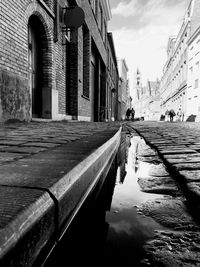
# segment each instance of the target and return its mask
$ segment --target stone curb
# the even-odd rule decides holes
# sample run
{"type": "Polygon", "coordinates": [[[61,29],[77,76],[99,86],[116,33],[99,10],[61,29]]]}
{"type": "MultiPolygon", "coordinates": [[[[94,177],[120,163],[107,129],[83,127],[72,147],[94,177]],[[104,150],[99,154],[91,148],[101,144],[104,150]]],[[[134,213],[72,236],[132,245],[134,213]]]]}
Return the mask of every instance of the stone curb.
{"type": "Polygon", "coordinates": [[[42,152],[25,159],[20,159],[16,162],[11,163],[8,169],[2,167],[0,171],[0,262],[2,266],[31,266],[36,262],[42,262],[44,258],[63,235],[84,201],[93,189],[99,180],[104,180],[117,153],[120,144],[121,134],[121,126],[116,126],[103,132],[99,132],[93,135],[71,143],[42,152]],[[55,161],[55,166],[51,164],[55,161]]]}

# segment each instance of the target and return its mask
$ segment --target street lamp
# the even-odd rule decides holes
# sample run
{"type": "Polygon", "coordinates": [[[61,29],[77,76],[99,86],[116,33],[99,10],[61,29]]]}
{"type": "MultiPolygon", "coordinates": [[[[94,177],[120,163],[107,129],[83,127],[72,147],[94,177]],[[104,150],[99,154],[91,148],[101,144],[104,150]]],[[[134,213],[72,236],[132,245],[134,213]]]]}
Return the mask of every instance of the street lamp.
{"type": "Polygon", "coordinates": [[[68,35],[69,31],[72,35],[72,42],[76,42],[76,30],[83,25],[85,18],[85,14],[83,10],[83,9],[78,6],[70,6],[72,7],[67,7],[62,9],[66,12],[64,12],[64,15],[63,19],[65,26],[63,30],[65,32],[66,32],[65,38],[68,39],[67,35],[68,35]]]}

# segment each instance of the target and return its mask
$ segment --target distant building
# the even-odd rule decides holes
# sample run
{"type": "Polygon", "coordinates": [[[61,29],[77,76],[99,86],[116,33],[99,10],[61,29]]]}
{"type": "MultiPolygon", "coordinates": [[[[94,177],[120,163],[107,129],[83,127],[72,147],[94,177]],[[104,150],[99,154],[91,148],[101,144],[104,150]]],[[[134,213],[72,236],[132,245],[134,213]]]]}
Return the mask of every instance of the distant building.
{"type": "Polygon", "coordinates": [[[137,69],[134,79],[134,86],[133,90],[134,94],[133,99],[133,107],[135,111],[135,118],[142,118],[146,117],[148,106],[149,92],[148,92],[146,87],[144,85],[143,87],[141,73],[139,69],[137,69]]]}
{"type": "Polygon", "coordinates": [[[118,59],[118,65],[119,77],[118,96],[118,119],[120,120],[124,120],[126,116],[126,111],[128,107],[128,98],[131,96],[126,94],[128,93],[126,92],[130,92],[128,88],[127,90],[128,82],[128,68],[125,59],[118,59]]]}
{"type": "Polygon", "coordinates": [[[160,118],[160,94],[159,90],[160,82],[159,80],[155,81],[147,81],[147,85],[143,86],[141,77],[141,73],[139,69],[137,69],[135,76],[135,82],[133,91],[134,91],[133,103],[133,107],[135,111],[135,118],[137,119],[152,120],[159,120],[160,118]]]}
{"type": "Polygon", "coordinates": [[[148,113],[148,119],[151,120],[156,120],[156,121],[160,120],[161,111],[160,104],[160,93],[159,89],[160,85],[160,81],[158,80],[156,81],[148,81],[147,83],[147,87],[149,92],[149,96],[148,113]]]}
{"type": "Polygon", "coordinates": [[[129,81],[128,79],[127,84],[126,94],[127,96],[127,108],[130,108],[131,110],[132,106],[132,97],[130,95],[130,88],[129,81]]]}

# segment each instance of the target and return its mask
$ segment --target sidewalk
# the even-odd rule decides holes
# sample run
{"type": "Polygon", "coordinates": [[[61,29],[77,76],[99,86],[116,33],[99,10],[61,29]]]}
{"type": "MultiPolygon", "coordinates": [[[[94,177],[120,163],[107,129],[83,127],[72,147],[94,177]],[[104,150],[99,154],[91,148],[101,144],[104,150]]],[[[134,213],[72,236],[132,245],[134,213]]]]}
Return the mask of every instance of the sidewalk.
{"type": "Polygon", "coordinates": [[[45,254],[51,249],[62,235],[77,212],[84,200],[100,179],[105,179],[107,173],[116,155],[120,143],[121,129],[120,123],[55,122],[43,123],[32,122],[28,124],[20,123],[1,125],[0,132],[0,244],[0,260],[1,266],[31,266],[40,255],[45,254]]]}
{"type": "Polygon", "coordinates": [[[185,123],[155,122],[150,122],[146,121],[144,122],[140,122],[128,123],[129,127],[137,131],[139,135],[143,137],[147,143],[149,145],[156,150],[168,169],[171,174],[181,187],[188,201],[191,202],[193,207],[200,207],[200,124],[196,123],[191,123],[187,122],[185,123]]]}

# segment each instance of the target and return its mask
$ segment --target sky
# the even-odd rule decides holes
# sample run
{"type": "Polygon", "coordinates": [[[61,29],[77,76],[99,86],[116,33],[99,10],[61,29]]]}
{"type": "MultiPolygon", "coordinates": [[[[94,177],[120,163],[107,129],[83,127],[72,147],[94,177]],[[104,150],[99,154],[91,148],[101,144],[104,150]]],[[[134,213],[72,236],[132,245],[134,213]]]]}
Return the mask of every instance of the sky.
{"type": "Polygon", "coordinates": [[[187,8],[188,0],[110,0],[110,2],[112,17],[108,24],[108,29],[113,35],[114,43],[117,57],[121,58],[125,58],[129,70],[128,74],[131,93],[132,94],[134,79],[137,68],[141,71],[143,85],[146,85],[147,80],[153,81],[162,76],[162,71],[167,58],[167,44],[169,36],[177,35],[180,29],[187,8]]]}

